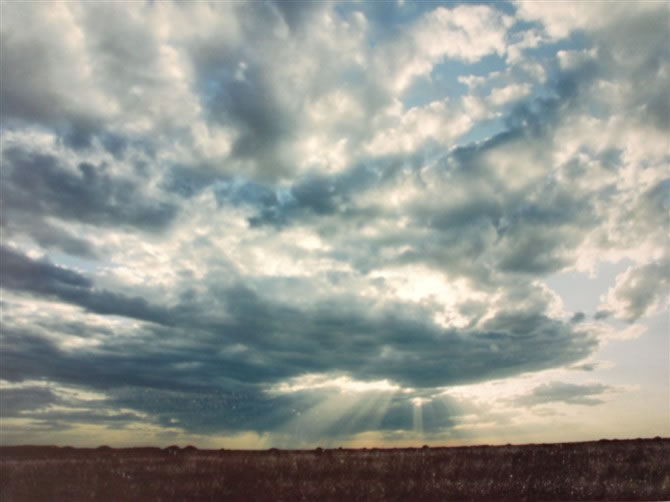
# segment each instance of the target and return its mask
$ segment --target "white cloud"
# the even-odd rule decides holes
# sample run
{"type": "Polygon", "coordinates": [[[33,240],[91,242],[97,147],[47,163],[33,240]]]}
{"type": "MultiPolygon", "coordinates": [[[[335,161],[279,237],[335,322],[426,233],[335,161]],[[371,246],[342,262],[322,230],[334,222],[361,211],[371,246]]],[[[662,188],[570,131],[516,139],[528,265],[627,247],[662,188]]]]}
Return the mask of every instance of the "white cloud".
{"type": "Polygon", "coordinates": [[[584,65],[584,64],[597,58],[598,52],[596,47],[588,50],[585,49],[581,50],[559,50],[557,53],[559,64],[562,70],[574,70],[584,65]]]}
{"type": "Polygon", "coordinates": [[[453,140],[470,129],[474,123],[469,115],[461,113],[458,107],[451,106],[447,99],[439,101],[435,101],[421,107],[413,107],[408,110],[401,109],[396,102],[390,107],[385,115],[378,116],[375,121],[377,132],[366,147],[366,151],[374,155],[381,155],[398,152],[410,152],[415,151],[423,145],[427,140],[432,139],[448,147],[453,140]]]}
{"type": "Polygon", "coordinates": [[[520,0],[516,2],[517,16],[521,19],[528,21],[541,21],[548,35],[555,39],[567,37],[571,32],[578,30],[596,31],[609,24],[645,11],[663,8],[663,2],[602,2],[598,1],[585,3],[581,2],[536,2],[520,0]]]}
{"type": "Polygon", "coordinates": [[[668,301],[668,295],[670,283],[670,261],[666,259],[636,267],[630,267],[624,272],[617,276],[615,286],[609,289],[600,306],[600,310],[612,311],[617,318],[629,321],[634,321],[643,316],[653,314],[660,309],[667,310],[669,306],[668,301]]]}
{"type": "Polygon", "coordinates": [[[529,95],[531,91],[531,87],[530,84],[524,84],[514,83],[505,87],[493,88],[487,99],[491,105],[500,107],[508,103],[517,101],[529,95]]]}
{"type": "Polygon", "coordinates": [[[505,39],[507,29],[511,22],[510,18],[494,8],[483,6],[462,5],[452,8],[439,7],[421,17],[408,31],[406,36],[376,53],[377,64],[391,80],[392,88],[396,93],[406,89],[415,78],[430,74],[434,66],[448,58],[473,63],[490,54],[504,55],[506,48],[505,39]]]}
{"type": "Polygon", "coordinates": [[[507,46],[507,62],[511,64],[517,63],[523,59],[523,50],[530,48],[534,48],[546,42],[546,39],[536,29],[529,29],[513,36],[513,42],[507,46]]]}
{"type": "Polygon", "coordinates": [[[382,392],[398,392],[402,390],[400,386],[393,384],[387,380],[371,381],[358,381],[347,376],[340,376],[313,374],[308,374],[302,376],[293,378],[288,381],[279,383],[267,390],[271,393],[292,393],[322,389],[333,390],[343,393],[382,392]]]}

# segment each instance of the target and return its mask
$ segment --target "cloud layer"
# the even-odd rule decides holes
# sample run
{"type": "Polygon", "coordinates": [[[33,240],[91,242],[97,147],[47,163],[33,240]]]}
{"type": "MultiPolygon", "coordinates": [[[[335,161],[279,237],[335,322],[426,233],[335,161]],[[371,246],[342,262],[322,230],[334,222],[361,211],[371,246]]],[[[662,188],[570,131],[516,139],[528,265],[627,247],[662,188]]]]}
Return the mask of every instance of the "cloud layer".
{"type": "MultiPolygon", "coordinates": [[[[379,5],[324,2],[205,3],[127,3],[3,4],[0,28],[0,114],[2,134],[0,283],[3,318],[0,375],[4,416],[17,428],[62,431],[86,425],[130,432],[143,423],[155,434],[268,435],[288,445],[334,438],[344,440],[371,433],[397,439],[417,433],[453,438],[471,414],[504,425],[506,418],[448,393],[449,388],[588,364],[616,319],[634,323],[667,306],[668,270],[668,55],[667,4],[659,3],[577,6],[526,2],[494,5],[405,3],[379,5]],[[622,260],[630,264],[601,299],[596,319],[568,310],[546,279],[568,271],[586,272],[622,260]]],[[[546,402],[598,405],[607,385],[550,381],[505,401],[527,409],[546,402]]]]}

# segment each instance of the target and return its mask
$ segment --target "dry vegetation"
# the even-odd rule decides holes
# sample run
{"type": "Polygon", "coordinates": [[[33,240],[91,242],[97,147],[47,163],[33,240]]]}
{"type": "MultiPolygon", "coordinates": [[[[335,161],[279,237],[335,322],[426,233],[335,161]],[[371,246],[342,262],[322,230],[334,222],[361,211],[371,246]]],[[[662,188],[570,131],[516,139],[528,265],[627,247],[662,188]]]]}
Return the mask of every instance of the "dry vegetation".
{"type": "Polygon", "coordinates": [[[565,500],[670,500],[670,439],[657,439],[515,446],[444,448],[282,451],[278,450],[261,451],[198,450],[191,447],[183,448],[81,449],[50,447],[0,447],[0,501],[14,501],[153,500],[245,500],[565,500]]]}

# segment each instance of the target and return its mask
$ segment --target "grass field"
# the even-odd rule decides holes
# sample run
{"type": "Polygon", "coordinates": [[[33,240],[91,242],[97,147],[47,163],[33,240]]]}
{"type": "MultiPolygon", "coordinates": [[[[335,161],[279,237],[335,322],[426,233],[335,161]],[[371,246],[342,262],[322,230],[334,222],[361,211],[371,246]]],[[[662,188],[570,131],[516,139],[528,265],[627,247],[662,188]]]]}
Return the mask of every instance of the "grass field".
{"type": "Polygon", "coordinates": [[[271,450],[267,451],[199,450],[191,447],[113,449],[104,447],[93,449],[24,446],[0,448],[0,501],[5,502],[17,501],[150,500],[176,501],[233,500],[347,500],[660,500],[670,500],[670,439],[655,439],[554,444],[402,449],[271,450]]]}

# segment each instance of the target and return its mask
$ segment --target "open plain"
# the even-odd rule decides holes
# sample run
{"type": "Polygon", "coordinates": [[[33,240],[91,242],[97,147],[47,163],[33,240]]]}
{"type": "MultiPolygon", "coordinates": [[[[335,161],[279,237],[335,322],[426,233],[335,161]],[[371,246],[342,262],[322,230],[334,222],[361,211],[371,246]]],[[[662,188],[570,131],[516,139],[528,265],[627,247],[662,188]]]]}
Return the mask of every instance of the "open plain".
{"type": "Polygon", "coordinates": [[[84,449],[66,447],[20,446],[0,448],[0,498],[1,502],[112,500],[116,501],[295,500],[614,500],[670,500],[670,439],[632,439],[576,443],[435,448],[272,450],[256,451],[204,450],[188,447],[114,449],[107,447],[84,449]]]}

